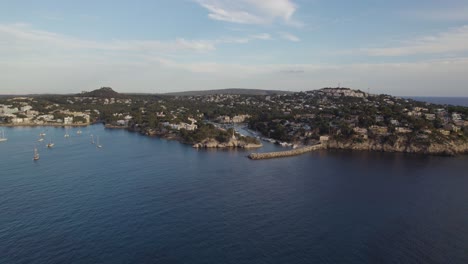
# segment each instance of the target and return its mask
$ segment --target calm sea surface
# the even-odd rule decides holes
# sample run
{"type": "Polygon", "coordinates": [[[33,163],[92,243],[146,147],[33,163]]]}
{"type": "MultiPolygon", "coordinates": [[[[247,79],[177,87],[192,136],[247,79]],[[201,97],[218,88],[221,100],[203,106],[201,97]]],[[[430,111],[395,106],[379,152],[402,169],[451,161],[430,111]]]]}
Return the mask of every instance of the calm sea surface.
{"type": "MultiPolygon", "coordinates": [[[[64,139],[64,128],[4,128],[8,141],[0,144],[0,263],[296,263],[468,263],[468,157],[428,157],[413,155],[355,152],[317,152],[297,157],[273,160],[253,161],[246,158],[248,151],[200,151],[177,142],[147,137],[121,130],[107,130],[100,126],[85,127],[81,136],[76,135],[77,127],[70,130],[71,138],[64,139]],[[33,148],[39,133],[44,130],[47,135],[44,142],[37,144],[41,157],[38,162],[32,162],[33,148]],[[99,149],[90,143],[90,134],[99,135],[103,148],[99,149]],[[46,149],[45,144],[51,136],[57,146],[53,149],[46,149]]],[[[268,144],[262,151],[280,148],[268,144]]]]}
{"type": "Polygon", "coordinates": [[[407,97],[418,101],[428,102],[430,103],[441,104],[448,104],[453,105],[464,106],[468,107],[468,97],[426,97],[418,96],[415,96],[411,97],[407,97]]]}

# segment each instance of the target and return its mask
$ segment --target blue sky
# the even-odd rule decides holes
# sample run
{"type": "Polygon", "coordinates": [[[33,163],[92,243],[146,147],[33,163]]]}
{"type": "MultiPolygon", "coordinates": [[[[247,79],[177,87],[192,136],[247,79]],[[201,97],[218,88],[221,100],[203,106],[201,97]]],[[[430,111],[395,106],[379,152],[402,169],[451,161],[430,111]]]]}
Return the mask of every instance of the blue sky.
{"type": "Polygon", "coordinates": [[[69,93],[109,86],[120,92],[162,92],[228,88],[235,87],[299,91],[339,85],[379,93],[399,95],[448,96],[468,96],[468,1],[412,1],[260,0],[179,0],[141,1],[105,0],[97,1],[45,0],[39,1],[27,0],[0,1],[0,93],[69,93]]]}

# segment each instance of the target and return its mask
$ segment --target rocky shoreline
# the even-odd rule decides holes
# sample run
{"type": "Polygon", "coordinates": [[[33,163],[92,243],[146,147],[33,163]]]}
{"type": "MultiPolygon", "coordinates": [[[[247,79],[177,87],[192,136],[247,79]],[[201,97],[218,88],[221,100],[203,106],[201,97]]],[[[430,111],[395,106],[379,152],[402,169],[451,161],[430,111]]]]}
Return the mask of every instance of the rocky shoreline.
{"type": "MultiPolygon", "coordinates": [[[[263,146],[260,142],[260,144],[247,143],[241,139],[231,139],[227,142],[220,142],[215,139],[211,138],[204,139],[200,142],[189,142],[185,140],[175,133],[168,132],[164,132],[153,129],[147,129],[136,127],[128,127],[127,130],[133,132],[137,132],[143,135],[154,137],[158,137],[169,140],[175,140],[183,144],[190,145],[195,148],[235,148],[250,149],[259,148],[263,146]]],[[[111,127],[106,127],[112,129],[120,129],[121,127],[117,128],[111,127]]]]}
{"type": "Polygon", "coordinates": [[[335,140],[331,140],[327,142],[326,148],[329,149],[354,150],[361,151],[370,151],[385,152],[396,153],[394,152],[403,153],[408,153],[429,155],[433,155],[452,156],[459,155],[468,154],[468,142],[462,141],[442,143],[432,143],[426,146],[418,145],[413,143],[405,144],[401,142],[397,142],[396,144],[392,145],[370,140],[365,142],[360,143],[352,142],[344,142],[335,140]]]}
{"type": "Polygon", "coordinates": [[[191,145],[195,148],[239,148],[248,149],[259,148],[263,146],[262,144],[247,143],[242,140],[232,139],[227,142],[223,143],[221,143],[214,139],[206,139],[201,142],[191,145]]]}
{"type": "MultiPolygon", "coordinates": [[[[399,141],[392,145],[374,140],[368,140],[364,142],[341,141],[332,139],[325,143],[322,149],[352,150],[359,151],[370,151],[396,153],[407,153],[429,155],[435,155],[452,156],[468,154],[468,142],[460,140],[441,143],[431,143],[427,145],[420,145],[403,141],[399,141]]],[[[164,133],[156,131],[139,128],[106,125],[105,127],[111,129],[125,129],[132,132],[137,132],[149,136],[156,136],[170,140],[176,140],[181,143],[191,145],[195,148],[232,148],[253,149],[262,147],[262,144],[247,143],[241,140],[232,139],[228,142],[223,143],[211,138],[206,139],[200,142],[186,142],[176,134],[172,133],[164,133]]],[[[60,124],[0,124],[0,127],[76,127],[85,127],[93,124],[89,123],[87,124],[72,124],[68,125],[60,124]]],[[[274,154],[274,155],[284,156],[280,154],[274,154]]],[[[293,156],[298,154],[293,154],[288,156],[293,156]]],[[[278,152],[282,153],[283,151],[278,152]]]]}
{"type": "Polygon", "coordinates": [[[105,124],[105,128],[114,129],[127,129],[128,131],[129,127],[127,126],[121,126],[115,125],[105,124]]]}

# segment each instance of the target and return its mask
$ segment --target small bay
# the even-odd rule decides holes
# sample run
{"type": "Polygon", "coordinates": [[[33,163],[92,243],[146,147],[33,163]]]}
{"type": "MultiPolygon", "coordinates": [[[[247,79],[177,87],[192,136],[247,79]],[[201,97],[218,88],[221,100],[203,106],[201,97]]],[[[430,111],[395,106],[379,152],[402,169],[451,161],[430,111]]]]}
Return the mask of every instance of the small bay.
{"type": "MultiPolygon", "coordinates": [[[[178,142],[144,136],[123,130],[113,130],[95,125],[83,128],[81,136],[76,133],[79,128],[69,128],[70,138],[64,138],[65,128],[24,127],[4,128],[8,141],[0,144],[0,263],[333,263],[468,263],[468,156],[446,157],[367,152],[321,151],[284,159],[253,161],[245,157],[252,151],[242,150],[198,150],[178,142]],[[91,135],[98,136],[103,147],[99,149],[91,143],[91,135]],[[32,161],[34,145],[39,150],[40,160],[32,161]],[[41,132],[46,134],[44,142],[36,142],[41,132]],[[45,148],[50,139],[55,143],[54,149],[45,148]]],[[[264,151],[282,150],[279,146],[265,143],[264,151]]]]}

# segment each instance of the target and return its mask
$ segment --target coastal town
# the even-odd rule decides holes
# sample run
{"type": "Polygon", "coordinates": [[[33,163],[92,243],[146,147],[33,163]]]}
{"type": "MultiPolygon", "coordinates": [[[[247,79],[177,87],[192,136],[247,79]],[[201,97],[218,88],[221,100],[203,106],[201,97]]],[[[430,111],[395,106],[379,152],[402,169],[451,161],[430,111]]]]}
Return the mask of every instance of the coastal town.
{"type": "Polygon", "coordinates": [[[0,126],[84,126],[99,122],[103,123],[109,128],[121,128],[139,132],[146,135],[175,139],[199,147],[240,147],[251,148],[261,146],[261,140],[296,148],[319,144],[325,145],[329,148],[436,154],[457,154],[466,153],[468,137],[468,107],[432,104],[388,95],[378,95],[347,88],[327,88],[295,93],[278,91],[267,94],[235,94],[235,91],[183,96],[156,94],[143,95],[139,94],[121,94],[107,87],[95,91],[69,95],[9,96],[0,98],[0,126]],[[243,127],[250,135],[242,135],[236,132],[236,127],[243,127]]]}

